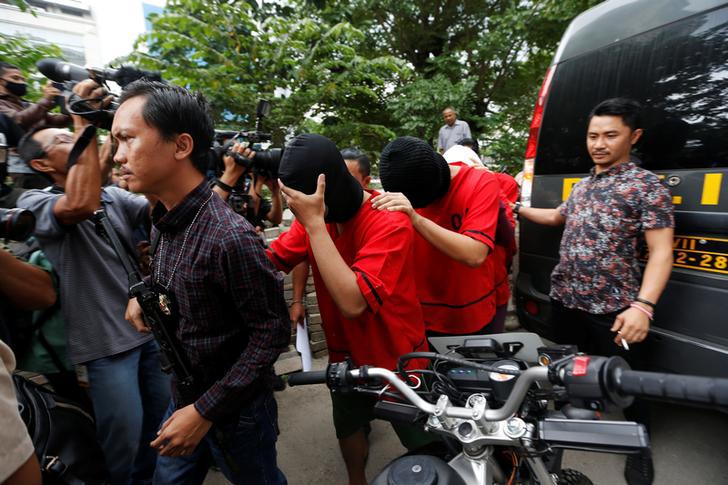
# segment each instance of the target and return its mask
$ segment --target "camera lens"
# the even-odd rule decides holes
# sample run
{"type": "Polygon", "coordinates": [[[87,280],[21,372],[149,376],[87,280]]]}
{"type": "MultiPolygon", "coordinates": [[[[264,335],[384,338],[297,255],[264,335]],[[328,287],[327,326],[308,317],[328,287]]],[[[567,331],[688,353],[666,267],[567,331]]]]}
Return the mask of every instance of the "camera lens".
{"type": "Polygon", "coordinates": [[[31,211],[23,209],[0,209],[0,238],[5,238],[13,240],[20,241],[27,239],[32,233],[35,227],[35,216],[31,211]]]}

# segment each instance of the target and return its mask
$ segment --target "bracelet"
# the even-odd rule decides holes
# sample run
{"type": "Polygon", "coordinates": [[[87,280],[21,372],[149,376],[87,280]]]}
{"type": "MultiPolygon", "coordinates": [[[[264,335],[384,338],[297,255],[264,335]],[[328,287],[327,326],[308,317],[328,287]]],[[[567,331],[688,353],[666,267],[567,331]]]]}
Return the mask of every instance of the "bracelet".
{"type": "Polygon", "coordinates": [[[635,304],[636,303],[631,303],[629,308],[633,308],[638,310],[642,312],[646,315],[647,315],[650,321],[654,320],[653,319],[653,313],[652,313],[640,306],[635,304]]]}
{"type": "Polygon", "coordinates": [[[290,307],[297,303],[304,304],[304,301],[302,300],[293,300],[287,305],[290,307]]]}
{"type": "Polygon", "coordinates": [[[638,297],[634,299],[636,300],[635,301],[649,306],[654,310],[656,306],[656,304],[648,300],[638,297]]]}
{"type": "Polygon", "coordinates": [[[229,193],[233,191],[233,187],[223,182],[218,178],[216,178],[213,183],[225,191],[229,193]]]}

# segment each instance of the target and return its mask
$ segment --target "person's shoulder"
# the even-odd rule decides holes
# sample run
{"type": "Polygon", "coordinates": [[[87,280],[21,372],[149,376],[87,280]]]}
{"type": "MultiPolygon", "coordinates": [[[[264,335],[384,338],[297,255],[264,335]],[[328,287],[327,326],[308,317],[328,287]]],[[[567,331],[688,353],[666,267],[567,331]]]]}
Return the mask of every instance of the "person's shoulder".
{"type": "Polygon", "coordinates": [[[106,197],[114,201],[122,202],[146,203],[147,199],[144,195],[131,192],[125,189],[123,189],[114,185],[110,185],[102,188],[103,197],[106,197]]]}
{"type": "Polygon", "coordinates": [[[18,207],[25,208],[39,204],[45,201],[59,198],[63,194],[56,193],[51,191],[49,187],[45,189],[34,189],[26,190],[17,198],[18,207]]]}
{"type": "Polygon", "coordinates": [[[458,119],[454,122],[457,124],[464,126],[469,126],[467,122],[464,120],[458,119]]]}

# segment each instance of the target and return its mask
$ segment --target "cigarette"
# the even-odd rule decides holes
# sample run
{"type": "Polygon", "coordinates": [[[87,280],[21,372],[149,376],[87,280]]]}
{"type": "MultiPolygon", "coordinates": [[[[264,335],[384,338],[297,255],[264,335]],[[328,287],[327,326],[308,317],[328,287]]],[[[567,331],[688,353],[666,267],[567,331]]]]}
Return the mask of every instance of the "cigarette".
{"type": "Polygon", "coordinates": [[[621,344],[624,349],[624,350],[629,351],[630,349],[628,344],[624,338],[622,336],[621,340],[621,344]]]}

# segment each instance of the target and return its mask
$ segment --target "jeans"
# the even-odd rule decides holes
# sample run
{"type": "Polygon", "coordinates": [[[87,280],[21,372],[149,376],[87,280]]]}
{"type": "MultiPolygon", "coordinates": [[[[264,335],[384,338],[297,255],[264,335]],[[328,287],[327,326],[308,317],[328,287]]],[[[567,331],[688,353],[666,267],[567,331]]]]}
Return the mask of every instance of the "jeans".
{"type": "Polygon", "coordinates": [[[155,437],[170,397],[170,377],[160,369],[159,348],[155,341],[151,340],[134,349],[113,356],[86,362],[90,386],[89,392],[96,420],[97,436],[105,456],[106,464],[113,484],[150,483],[154,472],[156,452],[148,445],[155,437]]]}
{"type": "MultiPolygon", "coordinates": [[[[173,484],[202,484],[209,468],[212,463],[216,464],[231,483],[254,485],[262,484],[284,485],[288,482],[277,466],[276,445],[278,431],[277,418],[277,404],[271,391],[267,391],[242,408],[238,418],[224,424],[214,424],[192,454],[184,457],[158,457],[154,480],[154,485],[173,484]]],[[[171,401],[164,419],[172,415],[176,408],[171,401]]]]}

